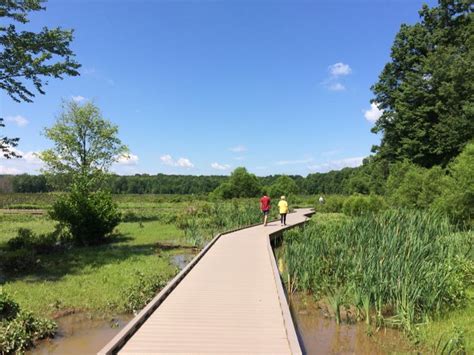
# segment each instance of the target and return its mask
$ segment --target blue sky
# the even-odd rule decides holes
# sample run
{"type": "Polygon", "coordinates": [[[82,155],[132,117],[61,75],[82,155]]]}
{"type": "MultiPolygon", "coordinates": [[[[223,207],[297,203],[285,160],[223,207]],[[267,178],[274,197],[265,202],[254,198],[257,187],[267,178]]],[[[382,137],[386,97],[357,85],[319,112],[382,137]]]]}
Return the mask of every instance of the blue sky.
{"type": "Polygon", "coordinates": [[[131,155],[114,166],[114,171],[123,174],[145,173],[226,174],[239,165],[258,175],[282,173],[306,175],[310,173],[358,165],[380,138],[369,131],[378,116],[377,107],[371,107],[371,86],[388,60],[393,39],[402,23],[416,23],[422,2],[434,6],[436,1],[401,0],[289,1],[176,1],[48,0],[47,10],[33,15],[29,28],[54,27],[73,28],[76,36],[72,46],[81,65],[81,76],[49,81],[45,95],[38,94],[33,103],[14,103],[4,92],[0,93],[0,116],[6,118],[6,135],[21,137],[19,148],[25,159],[13,161],[0,160],[0,173],[37,172],[41,165],[34,153],[51,146],[41,134],[42,128],[52,125],[60,110],[62,99],[80,101],[93,100],[101,109],[104,116],[119,126],[120,138],[130,147],[131,155]]]}

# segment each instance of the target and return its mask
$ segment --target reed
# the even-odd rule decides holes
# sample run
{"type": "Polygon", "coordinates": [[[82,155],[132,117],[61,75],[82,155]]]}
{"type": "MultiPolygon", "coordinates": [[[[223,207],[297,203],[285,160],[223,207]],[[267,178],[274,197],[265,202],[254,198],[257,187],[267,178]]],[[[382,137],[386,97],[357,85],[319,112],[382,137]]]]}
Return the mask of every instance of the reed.
{"type": "Polygon", "coordinates": [[[414,324],[439,314],[449,308],[462,305],[466,297],[466,289],[473,278],[473,262],[469,258],[469,250],[473,247],[474,232],[456,233],[446,218],[435,214],[415,211],[390,210],[379,214],[371,214],[344,220],[335,220],[324,223],[313,223],[304,228],[285,233],[285,258],[291,284],[289,289],[311,291],[318,297],[327,297],[334,306],[336,315],[340,305],[345,304],[356,306],[369,324],[373,319],[379,324],[386,324],[404,329],[410,332],[414,324]]]}

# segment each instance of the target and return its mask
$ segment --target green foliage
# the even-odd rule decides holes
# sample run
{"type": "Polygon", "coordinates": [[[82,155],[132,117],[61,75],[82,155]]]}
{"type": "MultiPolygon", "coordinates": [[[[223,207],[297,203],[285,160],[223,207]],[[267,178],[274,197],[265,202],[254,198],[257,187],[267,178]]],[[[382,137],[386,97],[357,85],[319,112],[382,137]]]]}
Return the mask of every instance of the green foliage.
{"type": "Polygon", "coordinates": [[[429,167],[448,164],[474,136],[473,104],[474,84],[474,67],[470,64],[474,61],[472,2],[463,0],[442,0],[437,7],[430,8],[425,4],[420,12],[421,22],[413,25],[402,25],[394,41],[391,52],[391,61],[385,65],[377,83],[372,87],[375,97],[373,101],[384,112],[373,128],[373,133],[382,133],[381,145],[372,148],[381,159],[392,162],[407,159],[420,166],[429,167]]]}
{"type": "Polygon", "coordinates": [[[46,137],[53,141],[54,147],[41,153],[40,157],[45,163],[49,173],[62,175],[66,180],[69,176],[74,181],[80,180],[80,183],[92,190],[97,188],[103,180],[104,174],[116,160],[127,154],[127,147],[123,145],[117,136],[119,128],[103,118],[98,107],[89,102],[83,105],[71,101],[65,103],[62,112],[53,126],[45,129],[44,133],[46,137]]]}
{"type": "Polygon", "coordinates": [[[4,292],[2,288],[0,288],[0,322],[10,321],[15,318],[18,314],[20,310],[20,308],[18,304],[14,301],[4,292]]]}
{"type": "Polygon", "coordinates": [[[81,67],[74,59],[74,54],[70,48],[70,44],[73,39],[73,31],[59,28],[49,29],[45,27],[38,33],[27,31],[17,31],[14,21],[24,24],[29,22],[28,13],[44,10],[41,0],[9,0],[0,2],[0,17],[2,21],[0,28],[0,40],[2,50],[0,54],[0,87],[14,100],[18,102],[25,101],[30,103],[35,95],[25,85],[25,81],[31,81],[38,92],[45,94],[43,87],[46,83],[45,78],[50,77],[61,78],[65,75],[74,76],[80,75],[77,70],[81,67]]]}
{"type": "Polygon", "coordinates": [[[315,201],[316,206],[315,208],[316,212],[327,213],[338,213],[342,212],[343,206],[348,197],[347,196],[337,195],[330,195],[324,197],[324,203],[319,203],[319,201],[315,201]]]}
{"type": "MultiPolygon", "coordinates": [[[[15,148],[18,144],[19,138],[9,138],[5,136],[0,136],[0,156],[2,156],[7,159],[21,157],[11,148],[15,148]]],[[[3,118],[0,118],[0,129],[4,127],[6,126],[3,122],[3,118]]]]}
{"type": "Polygon", "coordinates": [[[277,198],[283,195],[289,197],[287,196],[292,196],[298,194],[298,187],[295,181],[290,177],[285,175],[281,175],[283,176],[278,177],[276,181],[270,186],[269,191],[269,195],[274,198],[277,198]]]}
{"type": "Polygon", "coordinates": [[[151,301],[158,292],[160,290],[167,284],[160,274],[150,274],[146,275],[140,271],[136,271],[134,275],[135,281],[132,285],[122,291],[125,304],[125,310],[128,312],[138,313],[143,307],[151,301]]]}
{"type": "Polygon", "coordinates": [[[4,322],[0,323],[0,354],[15,354],[22,353],[29,348],[33,346],[35,341],[49,337],[52,337],[56,333],[57,327],[54,322],[46,319],[34,317],[33,313],[21,311],[14,319],[9,322],[4,322]]]}
{"type": "Polygon", "coordinates": [[[447,219],[435,214],[413,211],[397,211],[389,210],[378,214],[368,214],[348,219],[332,219],[320,224],[317,220],[306,228],[285,233],[286,249],[286,258],[291,290],[310,290],[319,297],[338,294],[344,296],[343,301],[339,300],[337,304],[351,304],[359,309],[369,323],[374,318],[378,324],[387,324],[402,328],[410,332],[414,330],[413,325],[456,306],[462,306],[466,298],[467,282],[456,282],[460,278],[472,278],[472,262],[467,260],[466,251],[472,247],[472,233],[455,233],[447,219]],[[466,263],[471,265],[466,268],[466,263]]]}
{"type": "Polygon", "coordinates": [[[474,226],[474,141],[467,145],[463,151],[450,166],[448,170],[449,174],[445,179],[445,184],[443,192],[434,203],[434,208],[447,214],[455,223],[474,226]]]}
{"type": "Polygon", "coordinates": [[[394,164],[391,168],[390,176],[387,181],[387,196],[389,201],[392,206],[408,208],[428,209],[433,203],[437,196],[441,195],[445,173],[440,167],[435,167],[428,169],[417,166],[407,161],[394,164]]]}
{"type": "Polygon", "coordinates": [[[349,216],[360,216],[366,214],[370,214],[380,212],[386,209],[387,205],[382,197],[373,195],[367,196],[358,195],[354,195],[347,198],[344,202],[342,209],[343,213],[349,216]]]}
{"type": "Polygon", "coordinates": [[[19,305],[14,301],[0,288],[0,354],[11,354],[22,353],[34,344],[34,341],[48,337],[54,336],[57,329],[56,324],[49,320],[35,317],[32,313],[20,310],[19,305]]]}
{"type": "Polygon", "coordinates": [[[60,197],[54,204],[50,213],[50,217],[57,221],[69,231],[74,242],[79,245],[93,245],[103,243],[120,221],[121,217],[117,204],[114,203],[110,194],[104,191],[90,192],[80,184],[74,184],[69,194],[60,197]]]}
{"type": "Polygon", "coordinates": [[[213,197],[223,199],[240,198],[257,197],[261,192],[262,188],[260,183],[256,176],[247,172],[247,170],[243,167],[237,167],[232,173],[228,181],[223,183],[212,192],[213,197]]]}

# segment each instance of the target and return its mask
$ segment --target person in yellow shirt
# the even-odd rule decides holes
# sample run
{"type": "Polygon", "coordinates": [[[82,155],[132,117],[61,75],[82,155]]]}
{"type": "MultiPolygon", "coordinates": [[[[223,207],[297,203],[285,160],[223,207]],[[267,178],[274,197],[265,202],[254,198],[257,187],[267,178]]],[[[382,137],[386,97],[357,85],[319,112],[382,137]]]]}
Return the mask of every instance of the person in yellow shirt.
{"type": "Polygon", "coordinates": [[[285,196],[281,196],[281,198],[278,204],[280,216],[281,218],[281,226],[286,225],[286,216],[289,210],[287,201],[286,200],[285,196]]]}

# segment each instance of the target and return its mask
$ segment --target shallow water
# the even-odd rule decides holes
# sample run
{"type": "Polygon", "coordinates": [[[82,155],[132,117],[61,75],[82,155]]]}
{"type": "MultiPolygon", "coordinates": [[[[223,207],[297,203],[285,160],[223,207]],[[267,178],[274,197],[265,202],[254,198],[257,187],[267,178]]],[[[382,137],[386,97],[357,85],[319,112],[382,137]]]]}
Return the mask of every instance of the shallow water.
{"type": "Polygon", "coordinates": [[[304,347],[306,354],[371,354],[371,355],[399,353],[410,353],[410,346],[400,332],[392,329],[383,329],[376,332],[372,330],[373,334],[369,336],[367,331],[367,327],[365,323],[361,322],[354,324],[343,324],[337,325],[334,319],[325,316],[326,312],[322,309],[308,296],[296,295],[290,297],[289,300],[293,318],[300,338],[300,342],[304,347]]]}
{"type": "Polygon", "coordinates": [[[95,354],[113,338],[133,317],[133,315],[122,315],[114,318],[104,319],[91,319],[85,314],[73,314],[61,318],[57,320],[59,331],[55,338],[43,341],[35,348],[31,350],[28,354],[61,354],[82,355],[95,354]]]}
{"type": "MultiPolygon", "coordinates": [[[[81,313],[70,315],[57,319],[59,330],[54,339],[45,340],[39,343],[37,347],[31,350],[28,354],[61,354],[82,355],[95,354],[113,338],[133,317],[133,315],[121,315],[115,318],[101,319],[92,319],[86,314],[81,313]]],[[[195,254],[191,253],[179,254],[171,256],[171,263],[176,266],[181,270],[192,260],[195,254]]]]}

